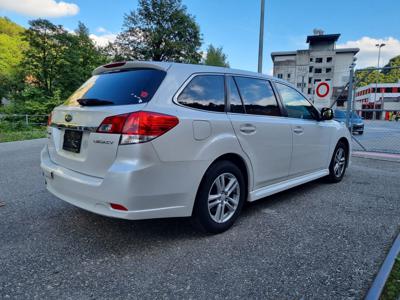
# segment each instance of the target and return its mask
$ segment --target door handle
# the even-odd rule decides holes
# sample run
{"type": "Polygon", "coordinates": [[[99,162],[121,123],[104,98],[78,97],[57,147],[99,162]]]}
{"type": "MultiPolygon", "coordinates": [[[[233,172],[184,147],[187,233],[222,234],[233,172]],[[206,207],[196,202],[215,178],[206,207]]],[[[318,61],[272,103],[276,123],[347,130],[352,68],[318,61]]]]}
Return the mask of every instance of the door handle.
{"type": "Polygon", "coordinates": [[[294,133],[298,134],[302,134],[304,131],[302,127],[298,126],[297,126],[293,129],[294,133]]]}
{"type": "Polygon", "coordinates": [[[245,134],[251,134],[256,132],[256,127],[254,125],[250,124],[244,124],[240,126],[240,131],[245,134]]]}

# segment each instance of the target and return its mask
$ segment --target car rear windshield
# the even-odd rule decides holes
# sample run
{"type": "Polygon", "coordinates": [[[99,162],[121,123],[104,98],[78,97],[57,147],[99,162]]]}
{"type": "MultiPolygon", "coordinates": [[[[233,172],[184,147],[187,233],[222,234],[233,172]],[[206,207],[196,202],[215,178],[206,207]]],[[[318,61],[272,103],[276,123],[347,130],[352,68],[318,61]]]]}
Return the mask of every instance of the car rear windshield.
{"type": "Polygon", "coordinates": [[[105,73],[93,76],[88,80],[76,91],[71,95],[65,103],[68,106],[78,106],[84,103],[105,103],[105,105],[124,105],[144,103],[149,102],[154,95],[166,75],[166,72],[152,69],[136,69],[132,70],[127,70],[105,73]]]}

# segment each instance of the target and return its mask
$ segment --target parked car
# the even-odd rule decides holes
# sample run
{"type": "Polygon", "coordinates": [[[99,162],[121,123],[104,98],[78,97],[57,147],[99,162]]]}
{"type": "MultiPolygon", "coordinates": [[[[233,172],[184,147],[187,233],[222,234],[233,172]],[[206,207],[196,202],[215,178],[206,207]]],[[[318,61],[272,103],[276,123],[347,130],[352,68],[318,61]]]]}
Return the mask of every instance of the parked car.
{"type": "Polygon", "coordinates": [[[217,233],[228,229],[235,222],[245,201],[251,202],[324,176],[333,183],[341,181],[348,165],[351,148],[349,132],[343,125],[333,120],[333,111],[329,108],[319,111],[295,88],[282,80],[256,73],[216,67],[160,62],[122,62],[102,66],[94,70],[93,76],[85,83],[62,105],[54,109],[49,119],[48,142],[41,153],[41,165],[49,191],[57,197],[83,209],[105,216],[134,220],[142,219],[191,216],[197,227],[207,232],[217,233]]]}
{"type": "MultiPolygon", "coordinates": [[[[353,112],[352,111],[350,120],[352,125],[352,133],[357,133],[361,135],[364,133],[364,124],[363,120],[360,116],[353,112]]],[[[334,115],[334,119],[340,122],[345,124],[346,120],[347,112],[342,110],[335,110],[334,115]]]]}

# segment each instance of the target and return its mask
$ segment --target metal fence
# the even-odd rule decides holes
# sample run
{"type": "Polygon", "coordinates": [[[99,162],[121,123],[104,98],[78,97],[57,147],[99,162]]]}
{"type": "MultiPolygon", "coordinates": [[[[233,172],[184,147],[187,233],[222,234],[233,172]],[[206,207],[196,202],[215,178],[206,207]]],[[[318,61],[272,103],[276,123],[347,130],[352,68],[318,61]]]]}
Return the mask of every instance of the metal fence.
{"type": "Polygon", "coordinates": [[[400,154],[400,121],[369,120],[363,120],[364,126],[364,130],[362,134],[357,133],[353,131],[352,135],[353,145],[353,151],[363,151],[376,152],[389,153],[400,154]]]}
{"type": "Polygon", "coordinates": [[[39,115],[17,114],[0,114],[0,125],[6,125],[11,128],[28,127],[45,126],[47,123],[48,115],[39,115]]]}
{"type": "MultiPolygon", "coordinates": [[[[355,76],[350,70],[349,82],[346,87],[346,91],[348,95],[347,100],[344,107],[337,107],[346,111],[346,124],[352,133],[353,147],[354,151],[364,151],[388,153],[400,154],[400,81],[386,84],[374,83],[361,89],[356,89],[362,81],[374,71],[389,71],[393,69],[400,69],[400,67],[386,67],[384,68],[370,68],[356,71],[355,74],[359,73],[361,75],[355,76]]],[[[336,105],[335,101],[332,106],[336,105]]]]}

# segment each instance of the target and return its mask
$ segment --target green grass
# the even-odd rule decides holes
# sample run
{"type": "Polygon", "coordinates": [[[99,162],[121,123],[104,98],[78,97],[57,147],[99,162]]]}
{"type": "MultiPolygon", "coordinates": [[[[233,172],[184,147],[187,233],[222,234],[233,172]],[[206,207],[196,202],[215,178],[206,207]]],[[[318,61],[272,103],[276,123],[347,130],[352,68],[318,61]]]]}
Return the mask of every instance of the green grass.
{"type": "Polygon", "coordinates": [[[400,299],[400,254],[396,259],[396,261],[394,265],[388,280],[386,283],[384,290],[380,298],[382,300],[396,300],[400,299]]]}
{"type": "Polygon", "coordinates": [[[28,140],[33,139],[42,138],[46,137],[46,127],[38,127],[20,126],[14,127],[14,128],[8,125],[6,127],[4,124],[0,124],[0,143],[5,142],[17,141],[24,140],[28,140]]]}

